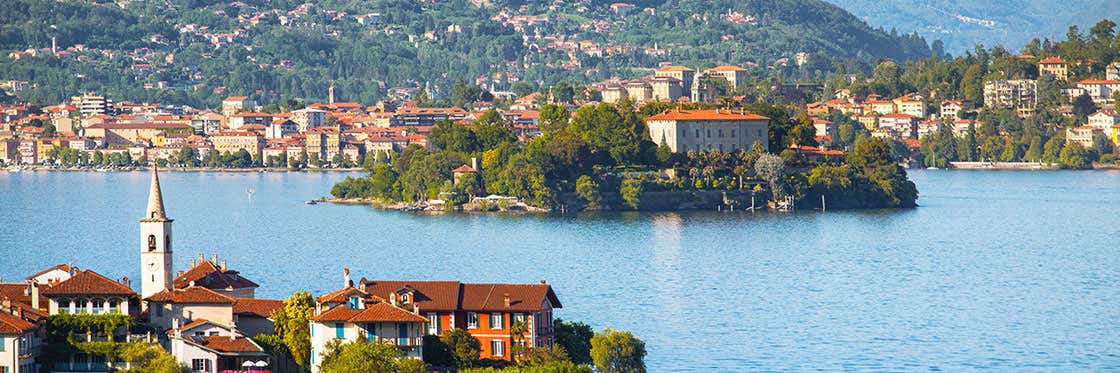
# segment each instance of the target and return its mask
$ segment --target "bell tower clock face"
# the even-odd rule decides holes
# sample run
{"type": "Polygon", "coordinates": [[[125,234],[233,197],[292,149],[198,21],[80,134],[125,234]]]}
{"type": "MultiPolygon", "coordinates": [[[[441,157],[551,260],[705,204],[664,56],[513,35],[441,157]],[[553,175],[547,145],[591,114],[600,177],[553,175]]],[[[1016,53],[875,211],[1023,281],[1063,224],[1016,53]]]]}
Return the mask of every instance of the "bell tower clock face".
{"type": "Polygon", "coordinates": [[[149,270],[154,271],[157,269],[158,265],[158,261],[154,258],[150,258],[147,262],[147,266],[149,270]]]}

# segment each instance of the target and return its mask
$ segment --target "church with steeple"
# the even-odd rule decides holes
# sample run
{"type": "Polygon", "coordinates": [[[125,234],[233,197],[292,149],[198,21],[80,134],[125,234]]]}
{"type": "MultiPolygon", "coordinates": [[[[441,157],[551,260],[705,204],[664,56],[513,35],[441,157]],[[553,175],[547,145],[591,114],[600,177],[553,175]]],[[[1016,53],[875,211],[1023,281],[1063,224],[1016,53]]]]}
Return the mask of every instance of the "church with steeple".
{"type": "Polygon", "coordinates": [[[146,211],[144,217],[139,220],[141,241],[140,249],[141,255],[141,298],[147,298],[160,292],[171,288],[173,267],[172,254],[172,226],[173,220],[168,218],[165,212],[157,167],[152,167],[152,171],[150,188],[146,211]]]}

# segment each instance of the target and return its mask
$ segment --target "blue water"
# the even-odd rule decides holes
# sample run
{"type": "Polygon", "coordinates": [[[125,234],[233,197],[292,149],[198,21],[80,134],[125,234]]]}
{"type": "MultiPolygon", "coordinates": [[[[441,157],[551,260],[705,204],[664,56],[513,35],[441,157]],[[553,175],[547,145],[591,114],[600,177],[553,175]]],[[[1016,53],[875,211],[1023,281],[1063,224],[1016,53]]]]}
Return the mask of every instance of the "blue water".
{"type": "MultiPolygon", "coordinates": [[[[344,265],[365,277],[381,279],[452,279],[470,282],[536,282],[543,278],[553,285],[564,305],[557,317],[586,321],[596,328],[628,329],[646,341],[650,371],[922,370],[1067,371],[1120,369],[1120,214],[1120,172],[1081,172],[911,171],[921,193],[920,208],[910,210],[777,214],[715,213],[623,213],[558,216],[415,215],[374,210],[363,206],[305,205],[302,201],[323,195],[343,174],[289,173],[162,173],[168,215],[174,219],[176,268],[185,268],[189,258],[216,253],[261,286],[258,297],[283,297],[300,288],[319,294],[341,287],[344,265]],[[245,190],[257,190],[250,201],[245,190]]],[[[0,278],[11,282],[52,264],[70,263],[114,277],[139,276],[138,219],[145,207],[148,173],[24,173],[0,174],[0,278]]]]}

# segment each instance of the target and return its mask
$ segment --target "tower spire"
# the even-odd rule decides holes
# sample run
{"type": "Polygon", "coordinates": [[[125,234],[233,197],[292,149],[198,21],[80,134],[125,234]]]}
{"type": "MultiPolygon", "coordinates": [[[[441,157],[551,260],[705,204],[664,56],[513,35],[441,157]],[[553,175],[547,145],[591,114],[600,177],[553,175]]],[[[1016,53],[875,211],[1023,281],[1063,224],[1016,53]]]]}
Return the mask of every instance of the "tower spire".
{"type": "Polygon", "coordinates": [[[158,167],[153,164],[151,183],[148,202],[144,219],[141,221],[171,221],[166,216],[164,208],[160,184],[158,174],[158,167]]]}

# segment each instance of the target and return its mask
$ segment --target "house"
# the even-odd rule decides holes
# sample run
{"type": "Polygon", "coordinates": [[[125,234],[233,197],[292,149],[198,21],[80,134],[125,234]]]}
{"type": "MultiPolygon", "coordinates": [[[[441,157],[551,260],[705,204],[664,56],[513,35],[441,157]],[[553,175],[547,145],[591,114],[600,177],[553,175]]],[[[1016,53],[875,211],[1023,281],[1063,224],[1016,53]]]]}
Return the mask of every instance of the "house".
{"type": "Polygon", "coordinates": [[[1114,102],[1112,96],[1114,92],[1120,92],[1120,80],[1090,80],[1077,81],[1076,86],[1081,89],[1092,99],[1094,103],[1107,105],[1114,102]]]}
{"type": "Polygon", "coordinates": [[[244,277],[237,271],[228,269],[225,260],[219,262],[216,254],[209,260],[204,260],[203,254],[198,255],[197,263],[194,259],[190,260],[190,267],[188,271],[179,273],[173,281],[173,287],[177,289],[185,289],[192,283],[231,298],[254,298],[255,289],[260,286],[244,277]]]}
{"type": "Polygon", "coordinates": [[[1120,61],[1114,61],[1106,67],[1106,80],[1120,80],[1120,61]]]}
{"type": "Polygon", "coordinates": [[[1060,80],[1068,80],[1068,70],[1066,62],[1061,57],[1048,57],[1039,61],[1038,65],[1039,75],[1049,74],[1060,80]]]}
{"type": "Polygon", "coordinates": [[[914,139],[918,138],[918,124],[919,118],[912,115],[899,113],[880,116],[878,119],[877,129],[891,129],[901,137],[906,138],[914,139]]]}
{"type": "Polygon", "coordinates": [[[1015,80],[997,80],[985,82],[983,93],[984,97],[984,105],[990,107],[999,107],[1013,109],[1017,110],[1021,115],[1026,115],[1032,113],[1037,106],[1037,81],[1032,79],[1019,79],[1015,80]]]}
{"type": "Polygon", "coordinates": [[[202,319],[169,330],[171,353],[179,363],[190,368],[192,372],[225,372],[244,371],[247,362],[254,367],[254,371],[266,371],[273,363],[269,355],[262,347],[233,327],[202,319]]]}
{"type": "Polygon", "coordinates": [[[601,98],[602,102],[612,104],[619,102],[623,99],[628,97],[627,90],[623,87],[615,85],[604,88],[601,92],[601,98]]]}
{"type": "Polygon", "coordinates": [[[174,329],[178,326],[185,325],[200,319],[214,322],[224,325],[234,325],[234,320],[232,308],[236,300],[201,286],[192,284],[185,288],[170,289],[162,291],[144,299],[149,313],[149,322],[165,330],[174,329]]]}
{"type": "Polygon", "coordinates": [[[135,314],[139,306],[137,295],[128,285],[128,279],[124,278],[119,281],[112,280],[91,270],[80,270],[73,267],[70,277],[61,281],[52,281],[45,284],[47,288],[40,291],[41,296],[46,298],[49,302],[48,311],[49,315],[66,314],[103,314],[108,313],[128,315],[135,314]]]}
{"type": "Polygon", "coordinates": [[[254,160],[258,157],[258,153],[263,147],[265,143],[263,136],[258,133],[241,131],[226,131],[214,135],[210,137],[214,150],[223,153],[235,153],[241,150],[246,150],[254,160]]]}
{"type": "Polygon", "coordinates": [[[424,326],[429,320],[417,314],[421,307],[404,298],[387,301],[382,298],[372,296],[365,292],[354,287],[348,279],[345,287],[317,298],[315,314],[310,318],[311,324],[310,330],[312,350],[311,359],[313,373],[318,371],[318,365],[322,360],[326,345],[333,340],[351,341],[361,338],[374,342],[385,343],[395,346],[403,353],[405,357],[418,359],[422,357],[424,326]]]}
{"type": "Polygon", "coordinates": [[[725,65],[709,69],[705,71],[710,77],[714,77],[726,79],[731,90],[734,90],[744,85],[747,78],[747,70],[737,66],[725,65]]]}
{"type": "Polygon", "coordinates": [[[326,111],[314,108],[303,108],[305,109],[295,110],[291,112],[292,116],[290,120],[296,123],[299,132],[305,132],[310,129],[319,127],[326,124],[326,111]]]}
{"type": "Polygon", "coordinates": [[[457,281],[374,281],[362,279],[357,287],[373,298],[383,293],[388,304],[405,304],[415,307],[414,312],[426,318],[425,333],[429,335],[441,335],[451,329],[464,329],[480,341],[482,358],[510,359],[512,346],[519,345],[541,347],[550,346],[554,343],[553,310],[562,307],[551,286],[543,281],[539,284],[483,284],[461,283],[457,281]],[[524,332],[519,335],[510,336],[513,326],[524,326],[524,332]]]}
{"type": "Polygon", "coordinates": [[[263,334],[273,334],[275,327],[272,315],[275,311],[283,308],[285,303],[281,300],[264,299],[254,298],[236,298],[232,308],[235,324],[240,331],[247,335],[252,336],[263,334]]]}
{"type": "Polygon", "coordinates": [[[642,81],[633,81],[625,84],[624,88],[626,89],[627,96],[633,103],[638,104],[650,101],[653,99],[653,88],[649,83],[642,81]]]}
{"type": "Polygon", "coordinates": [[[683,96],[683,88],[680,80],[672,77],[656,77],[649,80],[649,82],[652,88],[652,98],[654,101],[667,102],[675,101],[683,96]]]}
{"type": "Polygon", "coordinates": [[[729,152],[738,149],[750,150],[756,142],[766,149],[768,142],[768,128],[769,118],[741,110],[736,111],[724,109],[706,110],[689,110],[675,109],[667,112],[647,117],[646,121],[653,143],[666,145],[674,152],[684,152],[716,149],[729,152]]]}
{"type": "Polygon", "coordinates": [[[229,129],[234,130],[242,130],[243,127],[253,124],[264,125],[268,125],[272,123],[272,115],[267,113],[257,112],[244,112],[240,113],[234,114],[229,117],[228,124],[229,129]]]}
{"type": "Polygon", "coordinates": [[[317,127],[306,132],[306,151],[310,154],[317,154],[319,158],[326,162],[331,161],[335,155],[340,153],[342,149],[341,144],[341,135],[337,128],[330,127],[317,127]]]}
{"type": "Polygon", "coordinates": [[[1120,113],[1112,109],[1102,109],[1088,116],[1087,125],[1101,130],[1108,131],[1115,125],[1120,123],[1120,113]]]}
{"type": "Polygon", "coordinates": [[[967,111],[973,109],[973,102],[966,100],[945,100],[941,102],[940,111],[940,118],[957,119],[959,116],[961,111],[967,111]]]}
{"type": "Polygon", "coordinates": [[[1089,148],[1093,146],[1093,139],[1098,134],[1103,135],[1105,132],[1100,129],[1086,125],[1073,128],[1066,128],[1066,143],[1080,143],[1084,148],[1089,148]]]}
{"type": "Polygon", "coordinates": [[[8,298],[4,298],[0,307],[0,372],[9,373],[35,373],[40,370],[36,360],[39,354],[43,338],[41,325],[30,320],[30,310],[26,310],[18,306],[14,306],[8,298]]]}
{"type": "Polygon", "coordinates": [[[683,66],[665,66],[655,70],[654,75],[655,78],[673,78],[680,82],[681,88],[681,95],[685,97],[692,97],[692,84],[696,75],[696,71],[690,68],[683,66]]]}
{"type": "Polygon", "coordinates": [[[927,113],[927,105],[922,97],[913,94],[909,94],[892,100],[892,101],[896,108],[898,113],[906,114],[920,118],[925,118],[927,113]]]}
{"type": "Polygon", "coordinates": [[[231,96],[223,100],[221,104],[221,114],[228,117],[240,112],[251,109],[257,104],[252,100],[245,96],[231,96]]]}
{"type": "Polygon", "coordinates": [[[815,130],[815,136],[820,137],[824,136],[828,136],[828,132],[832,125],[832,122],[827,120],[816,117],[812,117],[811,120],[813,126],[815,130]]]}

